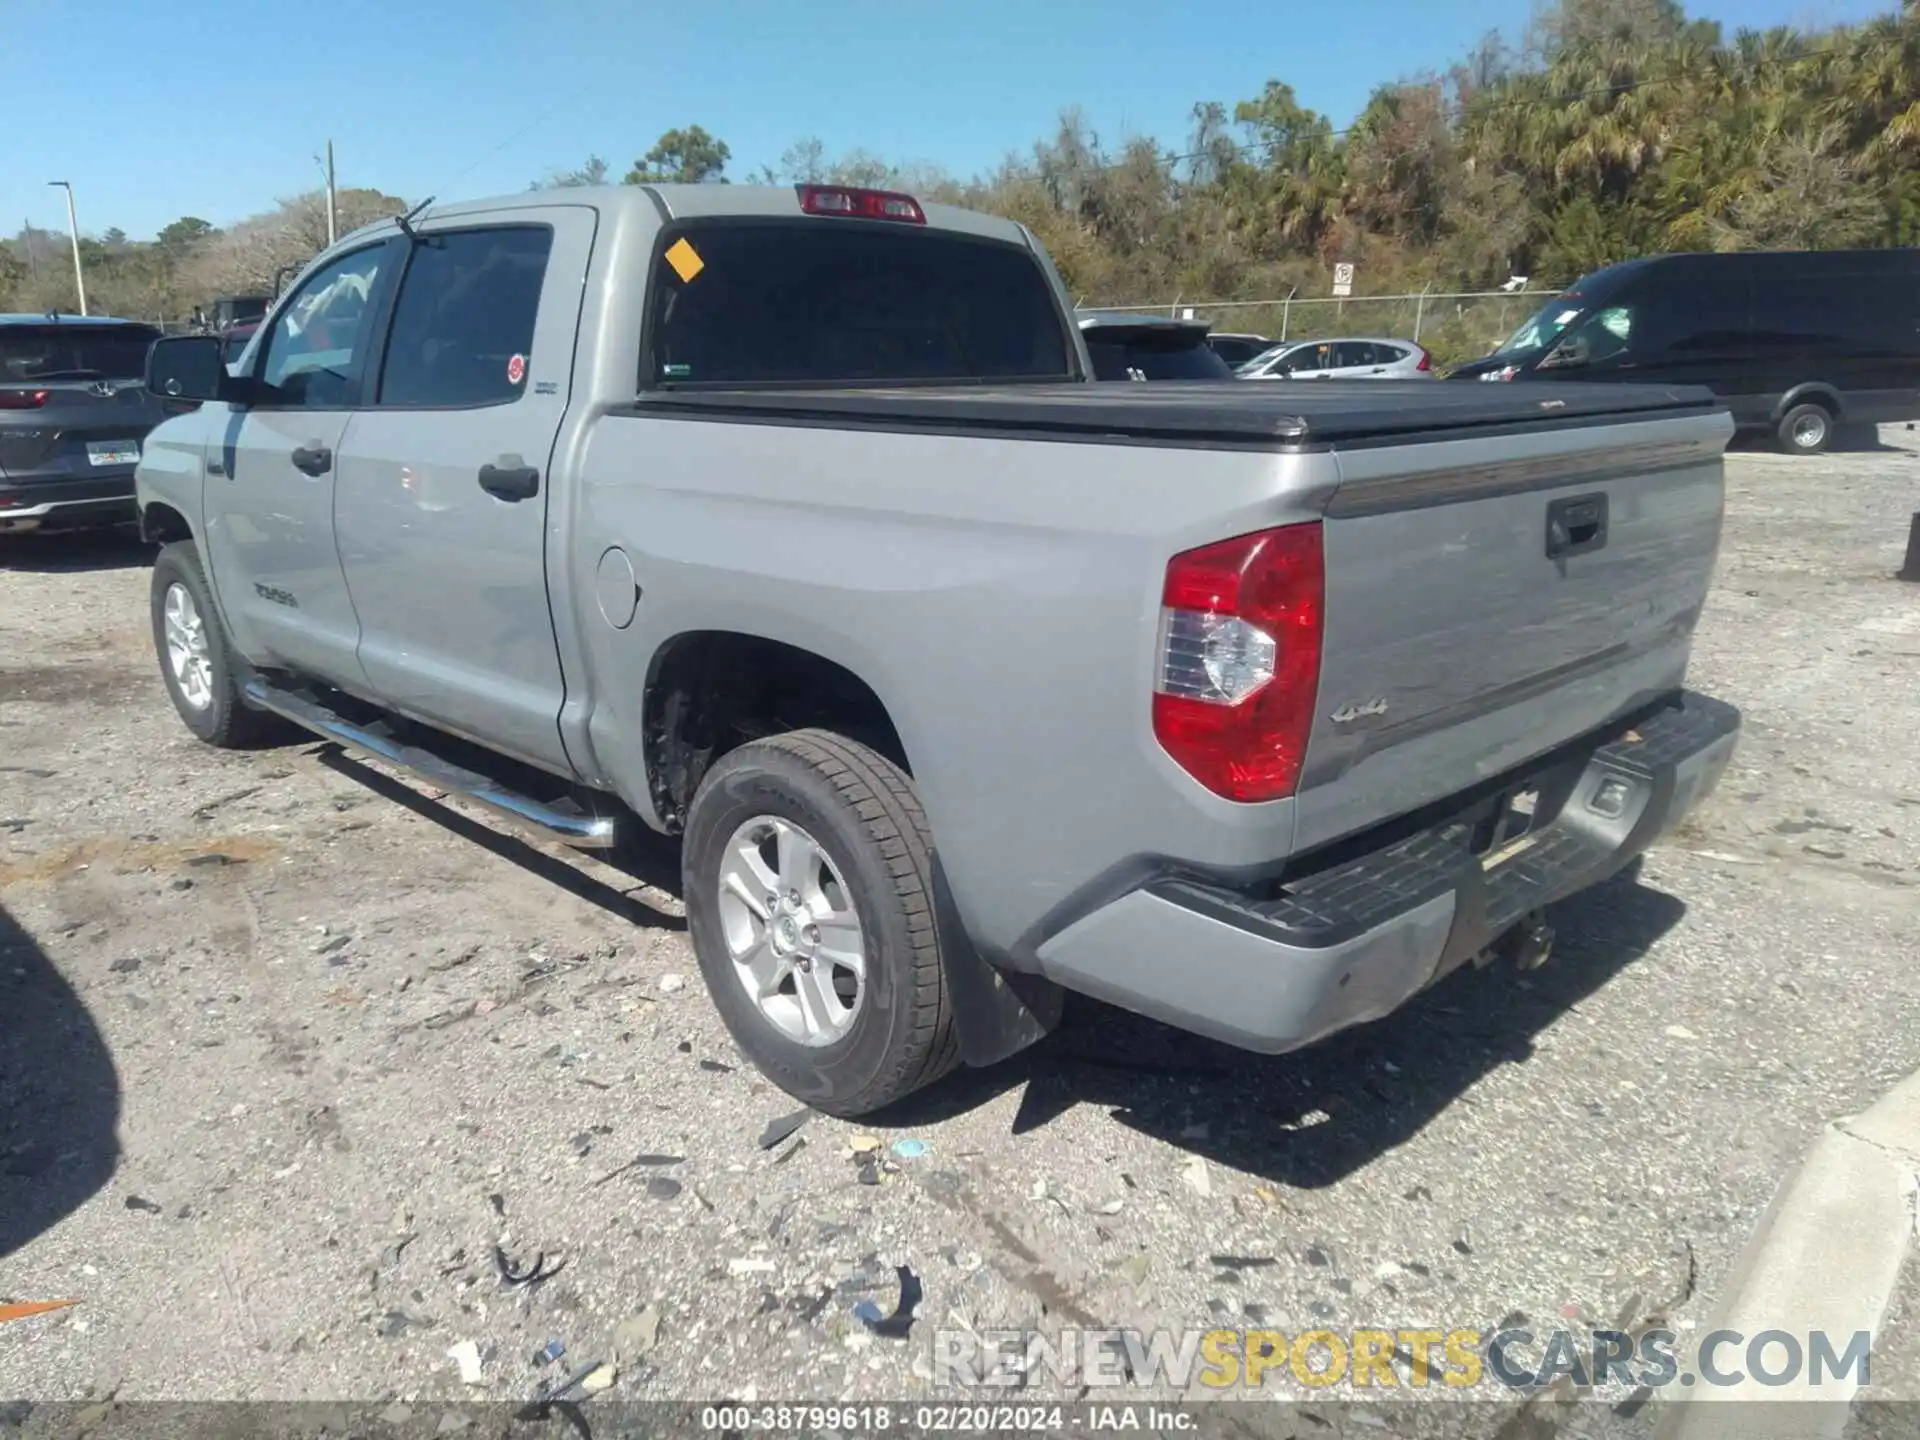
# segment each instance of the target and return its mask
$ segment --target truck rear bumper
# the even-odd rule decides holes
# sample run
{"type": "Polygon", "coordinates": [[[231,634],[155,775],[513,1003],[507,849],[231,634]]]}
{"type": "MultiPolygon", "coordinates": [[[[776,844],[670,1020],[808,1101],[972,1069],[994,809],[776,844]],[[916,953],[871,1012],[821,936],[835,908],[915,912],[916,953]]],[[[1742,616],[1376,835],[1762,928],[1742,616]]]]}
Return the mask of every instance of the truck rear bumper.
{"type": "Polygon", "coordinates": [[[1038,947],[1044,974],[1066,986],[1161,1020],[1256,1051],[1279,1053],[1389,1012],[1419,990],[1482,952],[1530,914],[1615,873],[1713,790],[1733,753],[1741,719],[1733,706],[1689,691],[1657,711],[1576,742],[1433,813],[1340,844],[1312,871],[1249,887],[1191,874],[1161,876],[1082,917],[1038,947]]]}

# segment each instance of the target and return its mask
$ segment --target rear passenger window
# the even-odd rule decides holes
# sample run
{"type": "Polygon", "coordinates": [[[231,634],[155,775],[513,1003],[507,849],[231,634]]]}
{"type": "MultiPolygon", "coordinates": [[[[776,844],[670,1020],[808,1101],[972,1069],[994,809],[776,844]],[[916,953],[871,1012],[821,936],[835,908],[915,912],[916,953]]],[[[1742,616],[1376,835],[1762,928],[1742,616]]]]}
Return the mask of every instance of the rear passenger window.
{"type": "Polygon", "coordinates": [[[381,407],[451,408],[511,402],[524,392],[552,234],[547,226],[515,226],[425,234],[412,249],[393,314],[377,401],[381,407]]]}
{"type": "Polygon", "coordinates": [[[1347,341],[1338,346],[1337,368],[1370,366],[1379,363],[1376,358],[1376,348],[1371,342],[1357,341],[1347,341]]]}

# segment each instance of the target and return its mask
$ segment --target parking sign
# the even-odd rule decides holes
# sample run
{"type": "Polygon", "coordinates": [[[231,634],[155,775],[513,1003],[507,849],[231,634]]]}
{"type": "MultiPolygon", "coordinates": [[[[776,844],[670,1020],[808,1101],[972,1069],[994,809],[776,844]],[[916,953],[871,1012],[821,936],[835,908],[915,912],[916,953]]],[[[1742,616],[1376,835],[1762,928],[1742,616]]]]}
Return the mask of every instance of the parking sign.
{"type": "Polygon", "coordinates": [[[1349,296],[1352,292],[1355,267],[1352,263],[1337,263],[1334,268],[1333,295],[1337,297],[1349,296]]]}

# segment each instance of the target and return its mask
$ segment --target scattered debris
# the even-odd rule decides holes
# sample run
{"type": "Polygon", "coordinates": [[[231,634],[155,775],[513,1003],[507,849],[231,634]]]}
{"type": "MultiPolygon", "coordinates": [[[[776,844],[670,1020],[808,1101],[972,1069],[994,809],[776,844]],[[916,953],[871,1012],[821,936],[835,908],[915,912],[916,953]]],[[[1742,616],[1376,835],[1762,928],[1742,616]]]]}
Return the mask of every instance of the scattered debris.
{"type": "Polygon", "coordinates": [[[500,1192],[491,1192],[485,1197],[497,1216],[504,1217],[505,1213],[505,1202],[504,1195],[500,1192]]]}
{"type": "Polygon", "coordinates": [[[759,1137],[758,1144],[762,1150],[771,1150],[788,1138],[811,1118],[814,1113],[809,1107],[778,1117],[768,1123],[759,1137]]]}
{"type": "Polygon", "coordinates": [[[400,1310],[394,1310],[385,1312],[375,1329],[382,1338],[395,1338],[412,1328],[427,1329],[432,1327],[433,1322],[428,1319],[414,1316],[400,1310]]]}
{"type": "Polygon", "coordinates": [[[681,1164],[685,1158],[681,1156],[651,1153],[641,1153],[632,1160],[601,1176],[590,1183],[596,1187],[636,1168],[647,1167],[660,1167],[681,1164]]]}
{"type": "Polygon", "coordinates": [[[915,1317],[913,1312],[924,1296],[920,1279],[908,1266],[895,1266],[900,1288],[899,1302],[893,1314],[884,1316],[872,1300],[862,1300],[853,1307],[853,1313],[870,1331],[885,1338],[898,1339],[907,1338],[915,1317]]]}
{"type": "Polygon", "coordinates": [[[651,1351],[658,1343],[661,1321],[659,1308],[651,1306],[621,1322],[615,1329],[613,1339],[614,1356],[619,1363],[630,1366],[651,1351]]]}
{"type": "Polygon", "coordinates": [[[350,943],[353,938],[351,932],[343,932],[332,936],[322,941],[314,947],[314,954],[328,954],[342,949],[350,943]]]}
{"type": "Polygon", "coordinates": [[[903,1138],[892,1143],[890,1149],[896,1157],[907,1160],[922,1159],[929,1151],[928,1143],[917,1138],[903,1138]]]}
{"type": "Polygon", "coordinates": [[[807,1142],[804,1136],[796,1139],[793,1145],[775,1157],[774,1164],[778,1165],[783,1164],[789,1160],[801,1150],[806,1147],[807,1142]]]}
{"type": "Polygon", "coordinates": [[[539,1351],[535,1353],[530,1362],[534,1368],[543,1367],[564,1357],[567,1348],[564,1341],[554,1337],[539,1351]]]}
{"type": "Polygon", "coordinates": [[[752,1273],[772,1273],[776,1266],[772,1259],[764,1257],[735,1257],[728,1261],[728,1270],[731,1275],[737,1276],[752,1273]]]}
{"type": "Polygon", "coordinates": [[[163,1207],[157,1203],[135,1194],[130,1194],[125,1197],[124,1206],[127,1210],[157,1214],[162,1213],[163,1207]]]}
{"type": "Polygon", "coordinates": [[[1095,1213],[1105,1216],[1117,1215],[1124,1207],[1124,1201],[1120,1199],[1114,1199],[1097,1207],[1095,1213]]]}
{"type": "Polygon", "coordinates": [[[594,1137],[590,1131],[582,1131],[575,1134],[569,1142],[571,1148],[577,1157],[583,1158],[591,1151],[594,1141],[594,1137]]]}
{"type": "Polygon", "coordinates": [[[881,1182],[881,1168],[870,1158],[860,1158],[856,1168],[856,1183],[867,1186],[878,1186],[881,1182]]]}
{"type": "Polygon", "coordinates": [[[1673,1039],[1689,1041],[1697,1039],[1696,1034],[1683,1025],[1675,1024],[1666,1027],[1664,1032],[1666,1036],[1673,1039]]]}
{"type": "Polygon", "coordinates": [[[611,1387],[617,1379],[617,1370],[611,1363],[603,1363],[581,1377],[579,1382],[581,1389],[589,1394],[599,1393],[611,1387]]]}
{"type": "Polygon", "coordinates": [[[405,1249],[417,1237],[410,1232],[398,1237],[382,1249],[378,1269],[391,1269],[397,1266],[405,1249]]]}
{"type": "Polygon", "coordinates": [[[733,1073],[735,1067],[731,1066],[719,1061],[710,1059],[703,1059],[698,1062],[699,1069],[712,1073],[733,1073]]]}
{"type": "Polygon", "coordinates": [[[184,862],[186,866],[194,868],[220,868],[246,863],[246,859],[216,851],[188,857],[184,862]]]}
{"type": "Polygon", "coordinates": [[[108,968],[111,973],[122,974],[132,973],[138,970],[142,962],[138,957],[124,957],[112,961],[108,968]]]}
{"type": "Polygon", "coordinates": [[[462,1382],[469,1385],[483,1384],[482,1363],[477,1343],[472,1340],[464,1340],[450,1347],[445,1354],[456,1363],[462,1382]]]}
{"type": "Polygon", "coordinates": [[[859,1155],[870,1154],[878,1151],[881,1147],[881,1143],[878,1138],[869,1134],[863,1134],[854,1137],[849,1143],[849,1147],[854,1154],[859,1155]]]}
{"type": "Polygon", "coordinates": [[[533,1406],[542,1407],[560,1399],[582,1383],[591,1375],[603,1368],[604,1362],[595,1359],[571,1372],[557,1382],[542,1381],[530,1398],[533,1406]]]}
{"type": "Polygon", "coordinates": [[[1224,1270],[1237,1271],[1272,1267],[1278,1263],[1274,1256],[1244,1256],[1225,1254],[1214,1254],[1209,1257],[1209,1263],[1224,1270]]]}
{"type": "Polygon", "coordinates": [[[1417,1184],[1404,1193],[1403,1199],[1410,1201],[1430,1201],[1434,1198],[1431,1190],[1423,1184],[1417,1184]]]}
{"type": "Polygon", "coordinates": [[[559,1273],[566,1263],[564,1257],[547,1268],[545,1252],[536,1252],[536,1258],[526,1270],[518,1270],[508,1259],[503,1249],[496,1244],[493,1251],[496,1268],[501,1285],[506,1288],[522,1288],[539,1284],[559,1273]]]}
{"type": "Polygon", "coordinates": [[[1182,1179],[1188,1187],[1203,1197],[1210,1197],[1213,1193],[1208,1167],[1205,1160],[1197,1155],[1190,1158],[1182,1168],[1182,1179]]]}
{"type": "Polygon", "coordinates": [[[681,1182],[666,1176],[649,1177],[645,1189],[649,1198],[662,1201],[672,1200],[681,1194],[683,1187],[681,1182]]]}
{"type": "Polygon", "coordinates": [[[669,974],[661,977],[657,987],[661,994],[673,994],[684,988],[686,983],[685,978],[677,974],[669,974]]]}
{"type": "Polygon", "coordinates": [[[1148,1272],[1149,1264],[1148,1256],[1143,1252],[1137,1252],[1115,1265],[1115,1274],[1123,1282],[1136,1287],[1144,1283],[1148,1272]]]}

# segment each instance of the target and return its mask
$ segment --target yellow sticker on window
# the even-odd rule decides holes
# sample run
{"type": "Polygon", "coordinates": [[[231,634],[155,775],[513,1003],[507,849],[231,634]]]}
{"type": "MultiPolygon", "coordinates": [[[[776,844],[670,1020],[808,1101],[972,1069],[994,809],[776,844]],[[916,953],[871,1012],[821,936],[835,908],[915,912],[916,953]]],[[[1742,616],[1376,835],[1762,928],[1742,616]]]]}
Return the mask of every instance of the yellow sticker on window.
{"type": "Polygon", "coordinates": [[[705,268],[705,262],[686,238],[681,238],[665,251],[664,257],[684,283],[691,282],[705,268]]]}

